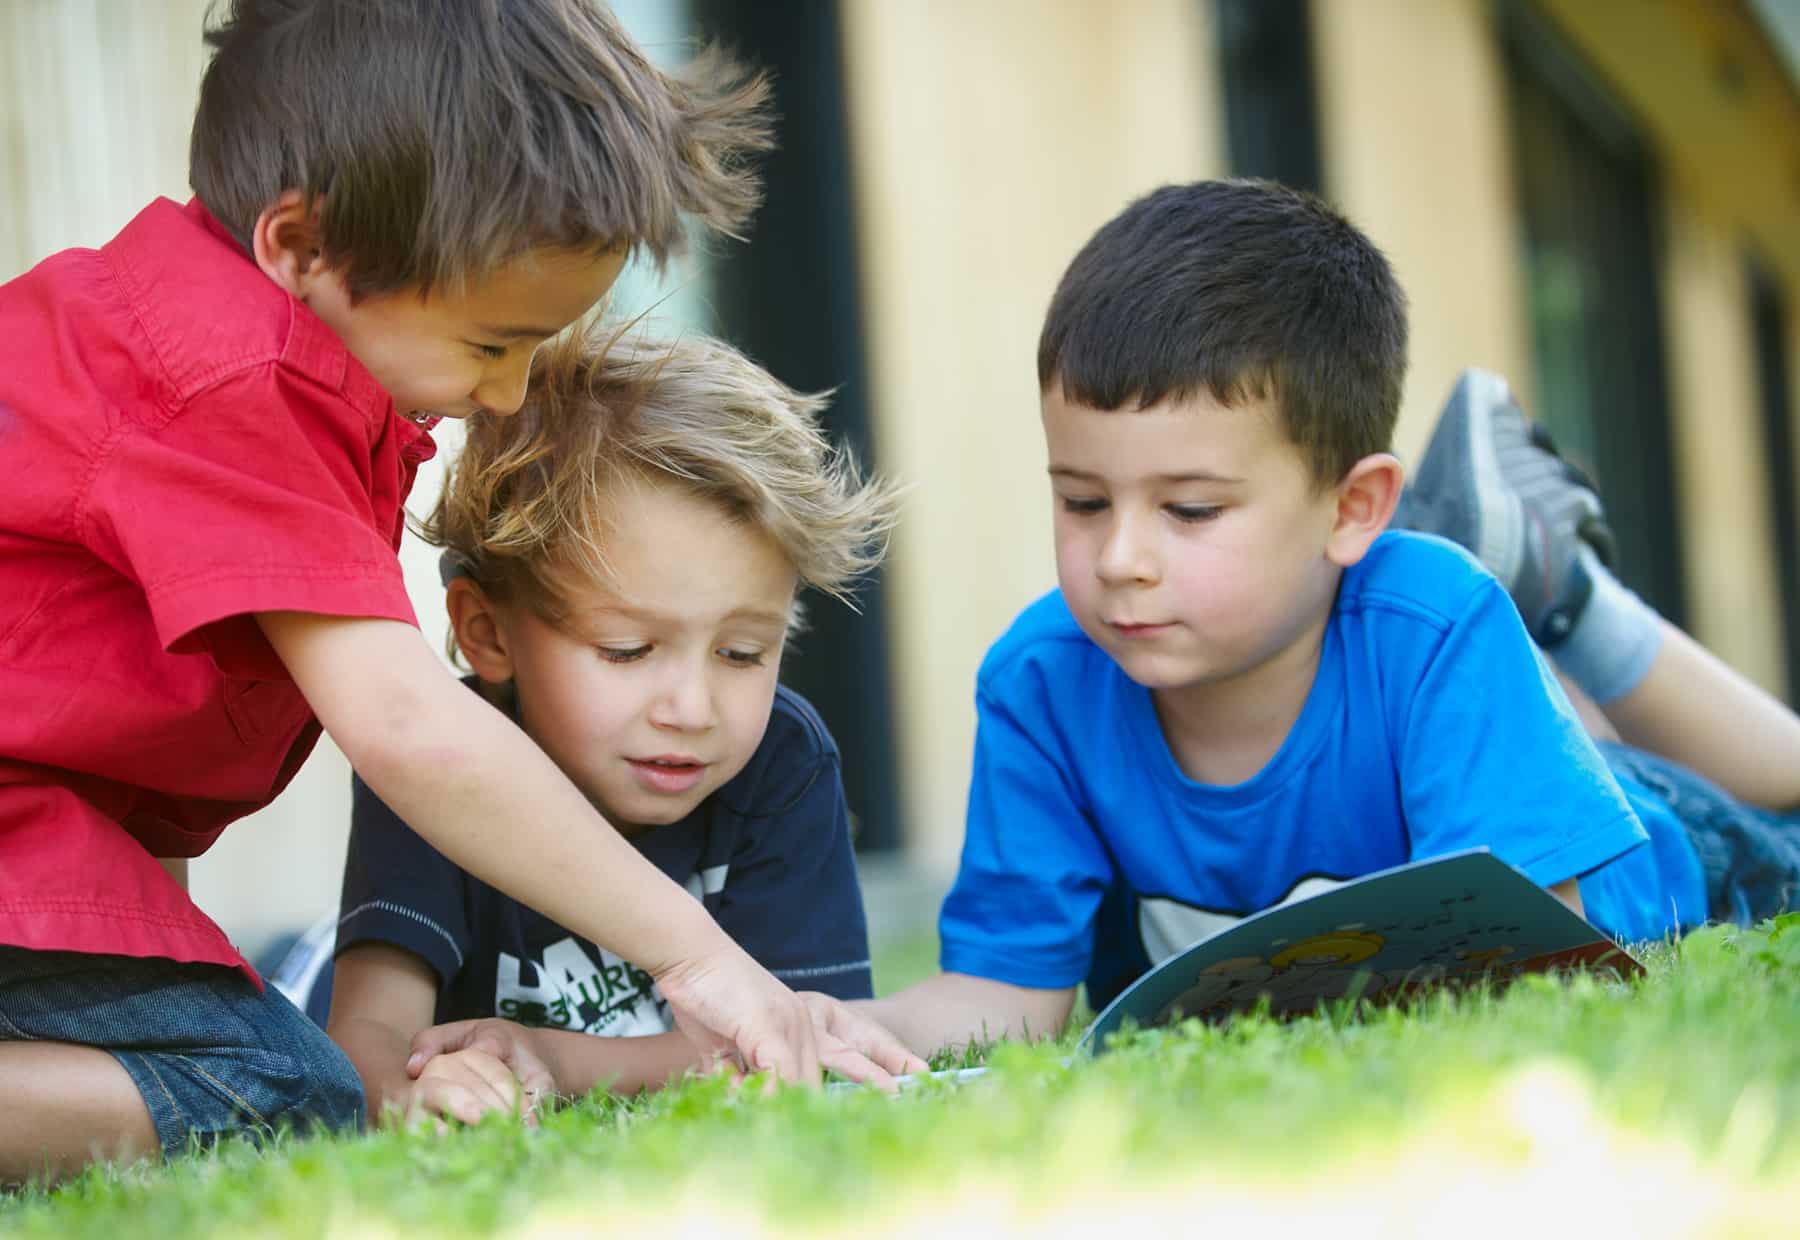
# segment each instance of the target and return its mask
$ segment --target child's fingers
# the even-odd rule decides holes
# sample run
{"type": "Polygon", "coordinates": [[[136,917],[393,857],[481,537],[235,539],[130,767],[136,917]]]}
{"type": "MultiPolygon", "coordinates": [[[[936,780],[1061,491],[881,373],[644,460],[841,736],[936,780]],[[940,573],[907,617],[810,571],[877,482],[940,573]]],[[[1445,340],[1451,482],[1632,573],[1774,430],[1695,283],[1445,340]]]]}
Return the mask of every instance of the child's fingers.
{"type": "Polygon", "coordinates": [[[476,1123],[484,1113],[494,1110],[516,1115],[520,1108],[520,1092],[516,1081],[502,1063],[481,1051],[459,1051],[435,1057],[428,1063],[414,1087],[414,1102],[438,1114],[467,1123],[476,1123]]]}
{"type": "Polygon", "coordinates": [[[438,1055],[463,1049],[480,1024],[480,1020],[465,1020],[430,1027],[419,1032],[413,1037],[406,1069],[409,1076],[417,1078],[429,1061],[438,1055]]]}
{"type": "MultiPolygon", "coordinates": [[[[803,996],[823,1043],[830,1036],[863,1055],[889,1073],[897,1075],[929,1070],[926,1062],[907,1047],[883,1025],[831,996],[816,992],[802,992],[803,996]]],[[[825,1062],[822,1048],[821,1062],[835,1070],[835,1066],[825,1062]]]]}
{"type": "Polygon", "coordinates": [[[528,1124],[536,1124],[535,1108],[538,1100],[546,1091],[543,1086],[534,1089],[519,1080],[507,1063],[478,1047],[473,1046],[466,1050],[457,1053],[457,1057],[488,1087],[485,1096],[499,1099],[500,1104],[508,1113],[521,1115],[528,1124]]]}
{"type": "Polygon", "coordinates": [[[891,1074],[899,1074],[928,1071],[928,1064],[882,1025],[840,1004],[839,1009],[842,1015],[830,1032],[891,1074]]]}
{"type": "Polygon", "coordinates": [[[475,1031],[468,1044],[468,1050],[485,1052],[509,1070],[526,1096],[533,1101],[554,1094],[556,1085],[552,1072],[527,1041],[506,1026],[487,1024],[475,1031]]]}
{"type": "Polygon", "coordinates": [[[820,1041],[820,1061],[822,1066],[856,1082],[873,1085],[889,1093],[898,1093],[898,1086],[890,1072],[861,1052],[829,1035],[822,1035],[820,1041]]]}
{"type": "Polygon", "coordinates": [[[481,1096],[474,1090],[453,1082],[437,1082],[425,1100],[428,1111],[470,1125],[478,1123],[483,1116],[501,1104],[491,1095],[481,1096]]]}

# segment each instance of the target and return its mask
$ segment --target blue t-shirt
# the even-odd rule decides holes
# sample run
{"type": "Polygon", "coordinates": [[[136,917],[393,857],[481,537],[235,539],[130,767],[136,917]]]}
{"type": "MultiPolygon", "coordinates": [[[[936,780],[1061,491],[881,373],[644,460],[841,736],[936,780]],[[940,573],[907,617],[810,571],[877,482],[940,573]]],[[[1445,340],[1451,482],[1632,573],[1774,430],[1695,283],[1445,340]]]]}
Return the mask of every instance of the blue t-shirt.
{"type": "MultiPolygon", "coordinates": [[[[873,994],[866,929],[836,745],[809,703],[786,687],[778,687],[769,725],[749,764],[683,820],[639,833],[630,840],[651,862],[694,895],[746,952],[789,985],[854,1000],[873,994]]],[[[671,1030],[670,1014],[646,973],[469,875],[419,836],[357,779],[336,949],[364,942],[390,943],[423,957],[440,979],[437,1022],[497,1015],[530,1025],[629,1037],[671,1030]]]]}
{"type": "Polygon", "coordinates": [[[1672,908],[1687,922],[1704,920],[1704,888],[1686,836],[1645,849],[1647,834],[1529,638],[1509,597],[1463,550],[1435,537],[1385,533],[1343,576],[1309,697],[1282,746],[1257,775],[1235,786],[1204,786],[1181,772],[1162,733],[1150,694],[1082,633],[1057,591],[1025,610],[984,659],[977,687],[978,730],[961,867],[941,913],[942,968],[1024,986],[1061,989],[1085,981],[1097,1007],[1150,965],[1249,914],[1383,868],[1480,845],[1546,886],[1578,875],[1590,920],[1625,938],[1655,937],[1671,926],[1672,908]]]}

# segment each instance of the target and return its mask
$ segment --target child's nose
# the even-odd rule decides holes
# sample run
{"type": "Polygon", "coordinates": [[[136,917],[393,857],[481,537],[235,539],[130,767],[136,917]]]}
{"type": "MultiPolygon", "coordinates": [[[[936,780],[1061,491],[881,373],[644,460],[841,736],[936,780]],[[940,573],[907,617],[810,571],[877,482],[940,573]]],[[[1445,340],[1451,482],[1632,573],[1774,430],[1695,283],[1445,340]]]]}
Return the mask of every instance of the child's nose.
{"type": "Polygon", "coordinates": [[[1137,520],[1122,513],[1113,522],[1102,545],[1096,563],[1096,575],[1105,584],[1118,585],[1155,580],[1158,573],[1152,539],[1137,520]]]}
{"type": "Polygon", "coordinates": [[[703,674],[685,672],[673,676],[664,682],[651,710],[651,721],[658,726],[683,731],[701,731],[711,727],[715,720],[713,696],[703,674]]]}
{"type": "Polygon", "coordinates": [[[513,350],[522,355],[516,360],[511,356],[486,370],[473,395],[487,412],[504,416],[516,413],[522,405],[525,397],[530,369],[530,354],[520,350],[513,350]]]}

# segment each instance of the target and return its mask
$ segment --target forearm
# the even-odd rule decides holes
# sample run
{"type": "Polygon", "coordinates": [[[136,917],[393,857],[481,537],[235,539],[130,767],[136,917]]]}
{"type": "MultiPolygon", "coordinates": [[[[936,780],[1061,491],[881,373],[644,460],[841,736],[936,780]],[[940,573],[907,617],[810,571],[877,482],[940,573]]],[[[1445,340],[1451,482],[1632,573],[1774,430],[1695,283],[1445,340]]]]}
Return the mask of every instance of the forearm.
{"type": "Polygon", "coordinates": [[[370,1123],[378,1123],[385,1109],[391,1106],[405,1111],[414,1083],[406,1070],[412,1035],[373,1018],[333,1018],[329,1024],[328,1034],[351,1061],[363,1083],[370,1123]]]}
{"type": "Polygon", "coordinates": [[[634,850],[519,728],[446,674],[415,631],[391,623],[364,642],[300,653],[311,660],[308,695],[323,724],[370,787],[423,838],[458,865],[524,904],[657,975],[675,962],[698,957],[723,936],[702,907],[634,850]]]}
{"type": "Polygon", "coordinates": [[[887,1027],[913,1051],[926,1057],[942,1049],[1002,1039],[1053,1036],[1061,1031],[1073,1007],[1073,988],[1049,990],[1021,987],[964,974],[940,973],[901,991],[876,999],[855,1002],[852,1006],[887,1027]]]}
{"type": "Polygon", "coordinates": [[[602,1083],[612,1092],[624,1094],[658,1088],[700,1064],[693,1044],[679,1033],[631,1037],[604,1037],[562,1030],[533,1029],[531,1035],[539,1055],[551,1069],[559,1095],[581,1097],[602,1083]]]}

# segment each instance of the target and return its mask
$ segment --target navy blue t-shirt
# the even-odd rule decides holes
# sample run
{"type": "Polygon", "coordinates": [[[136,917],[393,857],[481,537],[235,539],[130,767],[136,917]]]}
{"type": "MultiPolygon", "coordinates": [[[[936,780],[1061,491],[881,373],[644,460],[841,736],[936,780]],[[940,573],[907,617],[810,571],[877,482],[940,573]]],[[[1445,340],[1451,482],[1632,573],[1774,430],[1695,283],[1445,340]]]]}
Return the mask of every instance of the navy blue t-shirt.
{"type": "MultiPolygon", "coordinates": [[[[746,767],[680,822],[648,829],[630,840],[646,858],[695,896],[738,944],[788,986],[855,1000],[873,995],[866,928],[836,745],[808,702],[779,686],[765,737],[746,767]]],[[[405,824],[357,778],[336,950],[371,941],[395,945],[424,958],[440,979],[436,1022],[498,1015],[525,1024],[616,1036],[655,1034],[672,1029],[670,1014],[647,974],[459,869],[405,824]]]]}

